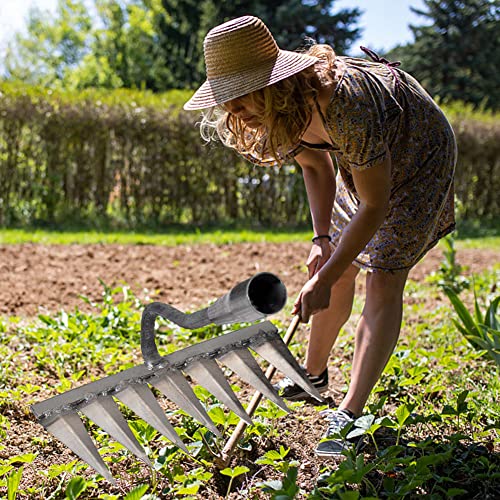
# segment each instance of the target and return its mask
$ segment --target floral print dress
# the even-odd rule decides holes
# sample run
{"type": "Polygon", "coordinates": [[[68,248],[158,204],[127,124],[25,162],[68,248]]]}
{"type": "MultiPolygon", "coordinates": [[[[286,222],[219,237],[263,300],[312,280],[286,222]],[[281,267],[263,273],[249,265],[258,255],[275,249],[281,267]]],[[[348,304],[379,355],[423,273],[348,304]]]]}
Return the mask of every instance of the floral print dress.
{"type": "Polygon", "coordinates": [[[332,151],[338,168],[336,197],[331,220],[332,245],[336,246],[340,240],[343,230],[355,214],[360,203],[352,177],[352,169],[365,170],[377,164],[386,157],[385,143],[390,151],[392,167],[392,185],[389,210],[384,221],[371,240],[353,263],[369,271],[393,271],[411,268],[442,237],[453,230],[455,226],[453,180],[457,153],[454,134],[444,114],[415,79],[387,62],[371,62],[358,58],[337,57],[337,72],[340,76],[323,119],[324,125],[333,146],[315,145],[302,142],[295,154],[304,147],[332,151]]]}

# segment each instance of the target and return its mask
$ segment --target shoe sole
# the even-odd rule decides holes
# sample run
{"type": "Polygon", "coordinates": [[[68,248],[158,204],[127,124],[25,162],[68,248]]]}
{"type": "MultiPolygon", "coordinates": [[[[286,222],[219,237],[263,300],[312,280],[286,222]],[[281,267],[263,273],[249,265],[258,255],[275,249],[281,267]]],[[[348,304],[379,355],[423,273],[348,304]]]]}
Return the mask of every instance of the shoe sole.
{"type": "MultiPolygon", "coordinates": [[[[341,450],[338,452],[324,452],[315,450],[314,452],[317,458],[338,458],[340,457],[345,458],[345,457],[342,453],[345,449],[349,449],[347,445],[343,450],[341,450]]],[[[362,451],[366,446],[366,441],[365,436],[362,436],[358,443],[356,445],[356,453],[358,453],[362,451]]]]}
{"type": "Polygon", "coordinates": [[[345,458],[345,456],[341,454],[343,452],[333,453],[315,452],[315,456],[319,458],[338,458],[340,457],[345,458]]]}

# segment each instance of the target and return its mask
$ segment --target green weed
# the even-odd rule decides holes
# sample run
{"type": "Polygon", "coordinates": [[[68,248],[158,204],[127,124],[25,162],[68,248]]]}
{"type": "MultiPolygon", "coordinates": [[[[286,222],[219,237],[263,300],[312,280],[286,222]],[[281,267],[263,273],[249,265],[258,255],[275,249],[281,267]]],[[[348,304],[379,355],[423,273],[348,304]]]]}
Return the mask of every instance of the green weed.
{"type": "MultiPolygon", "coordinates": [[[[409,282],[406,292],[412,301],[405,308],[406,318],[401,339],[369,401],[366,414],[349,429],[350,437],[366,435],[364,451],[348,449],[338,467],[322,466],[315,486],[306,492],[301,486],[301,459],[293,449],[280,407],[264,400],[238,447],[238,459],[231,463],[226,477],[215,472],[215,459],[239,420],[202,387],[196,385],[193,389],[223,436],[222,440],[180,410],[167,408],[167,416],[191,453],[186,455],[125,407],[121,407],[135,436],[146,450],[155,470],[150,474],[120,445],[90,422],[84,422],[107,464],[127,479],[128,494],[112,488],[78,459],[54,464],[54,440],[40,428],[38,436],[27,439],[19,451],[0,459],[0,495],[9,498],[98,498],[110,500],[121,498],[213,498],[224,496],[321,499],[340,498],[403,498],[420,495],[435,498],[478,496],[495,498],[500,490],[500,416],[500,380],[492,358],[484,356],[485,346],[471,346],[456,324],[472,332],[498,328],[497,311],[498,299],[489,297],[496,272],[488,271],[474,277],[476,304],[470,313],[465,304],[468,298],[459,301],[467,313],[464,323],[452,302],[438,301],[440,292],[428,283],[409,282]],[[235,485],[244,474],[245,480],[238,490],[235,485]]],[[[27,419],[29,404],[37,399],[140,363],[140,316],[143,305],[125,285],[112,289],[103,284],[102,300],[92,302],[84,298],[87,308],[40,316],[33,321],[1,319],[0,362],[0,451],[19,434],[20,424],[27,419]]],[[[189,332],[159,320],[158,343],[165,354],[227,331],[227,327],[212,327],[189,332]]],[[[352,353],[353,338],[345,329],[335,351],[343,355],[336,368],[347,371],[352,353]]],[[[303,403],[289,403],[304,430],[315,416],[302,411],[303,403]]],[[[292,348],[300,358],[304,353],[304,343],[297,339],[292,348]]],[[[228,372],[235,391],[241,387],[228,372]]],[[[355,315],[360,312],[360,303],[355,303],[355,315]]]]}
{"type": "Polygon", "coordinates": [[[476,291],[474,289],[474,314],[470,313],[455,291],[452,287],[444,286],[443,289],[452,304],[459,319],[453,319],[454,324],[474,348],[484,350],[487,355],[500,367],[500,323],[497,314],[498,305],[500,302],[500,295],[493,298],[486,306],[484,311],[481,310],[476,291]]]}

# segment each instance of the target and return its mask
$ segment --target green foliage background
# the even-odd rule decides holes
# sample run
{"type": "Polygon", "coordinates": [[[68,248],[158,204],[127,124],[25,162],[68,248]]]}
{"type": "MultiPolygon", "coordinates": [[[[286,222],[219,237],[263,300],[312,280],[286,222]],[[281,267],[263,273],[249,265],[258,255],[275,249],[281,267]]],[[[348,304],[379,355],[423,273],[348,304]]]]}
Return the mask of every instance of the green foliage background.
{"type": "Polygon", "coordinates": [[[397,47],[387,54],[387,58],[401,60],[404,69],[414,75],[431,94],[449,102],[458,100],[495,110],[500,109],[500,74],[497,69],[500,64],[500,2],[496,0],[424,0],[424,9],[410,9],[422,18],[422,24],[410,27],[414,36],[414,42],[397,47]]]}
{"type": "MultiPolygon", "coordinates": [[[[358,20],[361,13],[358,9],[336,9],[335,0],[236,0],[232,2],[202,0],[59,0],[55,16],[36,9],[30,12],[26,34],[18,34],[11,42],[4,64],[7,78],[0,87],[0,225],[11,225],[109,220],[128,228],[146,224],[194,223],[198,224],[249,221],[257,225],[304,225],[309,216],[303,184],[293,164],[279,171],[253,167],[218,145],[204,145],[194,125],[196,117],[181,110],[191,91],[167,89],[194,89],[204,78],[202,46],[204,36],[212,26],[245,13],[257,14],[271,27],[281,47],[294,50],[308,36],[332,45],[339,54],[346,52],[359,35],[358,20]]],[[[422,10],[412,9],[425,20],[422,26],[412,26],[415,42],[393,49],[386,57],[402,59],[404,69],[414,74],[443,105],[456,131],[459,147],[456,189],[462,215],[468,218],[494,218],[499,216],[500,161],[498,108],[500,101],[500,73],[494,69],[500,65],[500,0],[425,0],[422,10]]]]}
{"type": "Polygon", "coordinates": [[[229,19],[248,14],[257,15],[271,26],[281,47],[292,50],[297,48],[307,36],[316,38],[319,42],[334,44],[338,53],[343,53],[360,33],[354,25],[360,14],[358,9],[341,9],[332,14],[333,0],[276,0],[272,2],[260,0],[235,0],[228,2],[213,0],[86,0],[59,0],[55,17],[38,10],[31,10],[27,34],[18,34],[10,45],[5,62],[8,77],[30,83],[77,89],[92,87],[149,89],[157,92],[175,88],[195,88],[205,79],[203,60],[203,39],[210,28],[229,19]]]}
{"type": "MultiPolygon", "coordinates": [[[[144,223],[224,223],[244,220],[263,225],[299,226],[308,222],[309,210],[299,169],[292,164],[280,170],[254,167],[220,144],[204,144],[195,125],[196,115],[182,111],[181,104],[189,97],[189,92],[175,91],[159,94],[121,89],[110,91],[88,89],[84,92],[54,91],[18,84],[2,83],[0,90],[0,224],[7,225],[97,218],[110,219],[129,227],[144,223]]],[[[460,154],[456,180],[456,191],[467,217],[496,217],[500,215],[498,194],[500,187],[500,123],[496,114],[476,112],[464,105],[445,108],[457,134],[460,154]]]]}

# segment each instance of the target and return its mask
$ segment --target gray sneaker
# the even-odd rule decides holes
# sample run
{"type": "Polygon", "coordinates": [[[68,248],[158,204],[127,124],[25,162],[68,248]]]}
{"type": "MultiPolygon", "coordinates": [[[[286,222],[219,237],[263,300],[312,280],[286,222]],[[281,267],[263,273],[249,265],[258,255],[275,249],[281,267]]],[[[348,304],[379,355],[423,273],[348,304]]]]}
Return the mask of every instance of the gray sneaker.
{"type": "Polygon", "coordinates": [[[348,411],[342,410],[328,410],[320,411],[320,415],[324,417],[328,422],[328,427],[322,439],[319,443],[315,451],[316,456],[321,457],[333,457],[340,456],[343,450],[347,449],[354,444],[358,447],[363,444],[362,436],[351,439],[342,437],[352,426],[356,419],[348,411]]]}

